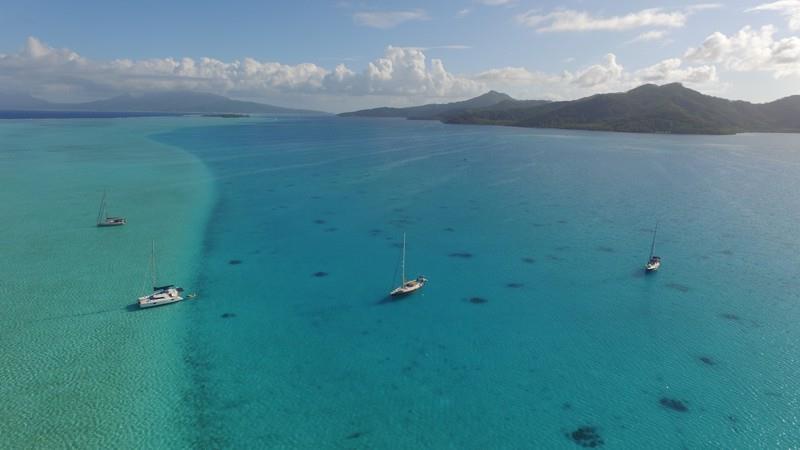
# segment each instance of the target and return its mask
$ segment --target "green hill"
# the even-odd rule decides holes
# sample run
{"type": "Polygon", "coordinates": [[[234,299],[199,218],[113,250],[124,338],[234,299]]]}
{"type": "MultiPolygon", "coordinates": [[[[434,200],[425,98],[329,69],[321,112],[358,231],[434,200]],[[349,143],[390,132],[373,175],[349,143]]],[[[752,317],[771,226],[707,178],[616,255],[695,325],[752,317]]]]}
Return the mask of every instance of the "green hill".
{"type": "Polygon", "coordinates": [[[493,107],[464,111],[444,117],[446,123],[508,125],[512,126],[656,133],[698,134],[729,134],[743,132],[800,132],[800,96],[794,96],[763,104],[735,101],[709,96],[674,83],[660,86],[650,84],[641,86],[625,93],[601,94],[573,101],[557,102],[521,107],[500,104],[493,107]]]}

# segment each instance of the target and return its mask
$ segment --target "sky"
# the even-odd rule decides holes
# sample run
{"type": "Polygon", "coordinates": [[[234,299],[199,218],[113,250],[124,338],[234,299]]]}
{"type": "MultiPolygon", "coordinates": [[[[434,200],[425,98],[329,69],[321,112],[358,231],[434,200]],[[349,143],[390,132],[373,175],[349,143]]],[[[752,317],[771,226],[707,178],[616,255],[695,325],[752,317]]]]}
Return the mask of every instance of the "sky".
{"type": "Polygon", "coordinates": [[[573,99],[597,93],[623,91],[645,83],[677,82],[711,95],[760,102],[800,93],[800,0],[742,0],[719,2],[641,1],[633,2],[605,1],[456,0],[442,1],[214,1],[80,1],[4,0],[0,12],[0,91],[28,94],[52,101],[85,101],[132,93],[184,90],[216,93],[239,99],[336,112],[384,105],[401,106],[461,100],[494,89],[521,99],[573,99]]]}

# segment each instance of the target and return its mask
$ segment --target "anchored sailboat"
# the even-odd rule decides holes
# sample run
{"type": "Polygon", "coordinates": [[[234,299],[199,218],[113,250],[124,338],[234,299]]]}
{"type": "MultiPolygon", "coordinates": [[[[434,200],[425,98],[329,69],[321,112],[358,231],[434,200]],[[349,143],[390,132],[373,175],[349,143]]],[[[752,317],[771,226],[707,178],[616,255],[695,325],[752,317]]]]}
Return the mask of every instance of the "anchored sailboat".
{"type": "Polygon", "coordinates": [[[406,280],[405,275],[405,265],[406,243],[406,237],[404,232],[403,237],[403,241],[401,265],[401,272],[402,274],[401,285],[390,292],[390,296],[397,297],[410,294],[422,288],[428,280],[422,275],[413,280],[406,280]]]}
{"type": "Polygon", "coordinates": [[[657,222],[653,232],[653,236],[651,246],[649,259],[645,267],[645,272],[653,272],[657,271],[660,267],[661,263],[661,257],[654,255],[655,244],[656,240],[656,235],[658,227],[658,223],[657,222]]]}
{"type": "Polygon", "coordinates": [[[106,192],[104,191],[97,217],[97,227],[108,227],[126,225],[126,219],[122,217],[115,217],[107,216],[106,209],[106,192]]]}
{"type": "Polygon", "coordinates": [[[156,258],[155,243],[153,240],[150,264],[150,278],[153,288],[152,294],[143,296],[138,298],[138,303],[140,308],[147,308],[177,302],[183,300],[180,294],[183,289],[174,285],[157,286],[157,271],[156,258]]]}

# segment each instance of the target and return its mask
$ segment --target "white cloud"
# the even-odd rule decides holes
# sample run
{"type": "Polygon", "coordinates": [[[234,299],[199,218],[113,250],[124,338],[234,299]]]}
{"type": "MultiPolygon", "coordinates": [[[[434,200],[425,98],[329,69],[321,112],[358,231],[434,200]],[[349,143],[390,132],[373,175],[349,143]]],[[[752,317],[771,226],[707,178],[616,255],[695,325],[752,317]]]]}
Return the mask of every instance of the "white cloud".
{"type": "Polygon", "coordinates": [[[51,48],[32,36],[21,51],[11,54],[0,54],[0,84],[6,88],[45,96],[56,91],[78,97],[100,97],[122,93],[173,90],[197,90],[246,97],[263,98],[277,93],[353,95],[448,97],[461,97],[479,93],[485,87],[479,82],[449,73],[439,58],[428,61],[422,49],[388,47],[383,57],[369,63],[364,71],[356,72],[341,64],[332,70],[310,63],[292,65],[260,61],[250,58],[228,62],[210,58],[171,58],[138,60],[120,59],[109,61],[94,61],[86,59],[71,50],[51,48]]]}
{"type": "Polygon", "coordinates": [[[353,15],[353,19],[357,24],[373,28],[386,29],[395,27],[405,22],[412,21],[418,21],[429,20],[430,18],[424,10],[418,9],[406,11],[378,11],[358,12],[353,15]]]}
{"type": "Polygon", "coordinates": [[[469,15],[472,11],[472,9],[470,8],[466,8],[459,10],[456,14],[456,16],[460,18],[469,15]]]}
{"type": "Polygon", "coordinates": [[[477,3],[488,6],[499,6],[510,5],[516,2],[516,0],[477,0],[477,3]]]}
{"type": "Polygon", "coordinates": [[[725,6],[720,3],[702,3],[690,5],[685,8],[687,12],[693,13],[693,12],[709,10],[722,8],[725,6]]]}
{"type": "MultiPolygon", "coordinates": [[[[316,107],[324,103],[328,108],[343,109],[356,104],[363,107],[387,104],[405,105],[467,98],[492,89],[504,91],[521,98],[576,98],[596,93],[626,90],[645,82],[679,82],[707,86],[718,81],[713,60],[698,67],[684,67],[679,59],[672,59],[632,72],[625,69],[614,54],[608,54],[599,62],[576,70],[550,73],[519,67],[494,68],[472,75],[458,75],[447,71],[442,60],[426,57],[424,48],[387,47],[383,56],[372,61],[360,72],[341,64],[329,69],[310,63],[291,65],[248,58],[227,62],[211,58],[167,58],[136,60],[120,59],[105,61],[86,59],[72,50],[52,48],[35,38],[29,38],[24,48],[15,53],[0,54],[0,86],[7,90],[26,92],[49,99],[68,100],[101,98],[119,94],[175,90],[194,90],[264,101],[280,98],[283,103],[316,107]]],[[[776,44],[770,47],[776,61],[797,60],[800,53],[792,53],[791,47],[776,44]]],[[[705,48],[714,60],[725,61],[724,54],[705,48]]]]}
{"type": "Polygon", "coordinates": [[[623,67],[617,63],[615,54],[607,54],[601,64],[592,65],[577,73],[572,81],[572,83],[585,88],[591,88],[599,86],[605,86],[621,79],[624,71],[623,67]]]}
{"type": "Polygon", "coordinates": [[[663,30],[655,30],[642,33],[637,36],[633,39],[627,42],[630,43],[649,42],[656,41],[660,41],[664,39],[668,34],[668,32],[663,30]]]}
{"type": "Polygon", "coordinates": [[[746,12],[769,11],[776,11],[783,15],[788,17],[790,30],[800,30],[800,0],[780,0],[775,2],[763,4],[757,6],[746,10],[746,12]]]}
{"type": "Polygon", "coordinates": [[[508,67],[480,72],[474,78],[493,88],[519,93],[529,98],[549,98],[554,99],[575,98],[598,93],[624,91],[645,83],[664,83],[679,82],[700,87],[708,88],[718,82],[716,68],[711,65],[696,67],[682,67],[681,59],[669,59],[649,67],[632,72],[626,71],[614,54],[607,54],[600,63],[594,64],[576,71],[564,71],[559,74],[551,74],[533,71],[520,67],[508,67]]]}
{"type": "Polygon", "coordinates": [[[800,38],[794,36],[778,39],[774,37],[776,31],[773,26],[769,25],[756,30],[748,26],[743,28],[736,34],[729,36],[719,32],[714,33],[707,37],[701,46],[687,50],[685,58],[690,61],[702,63],[721,64],[725,69],[741,72],[752,72],[759,71],[770,72],[777,78],[793,75],[800,75],[800,38]]]}
{"type": "Polygon", "coordinates": [[[542,15],[536,10],[531,10],[517,16],[517,21],[526,26],[533,28],[540,32],[589,31],[620,31],[645,27],[681,28],[685,25],[688,13],[680,11],[673,11],[669,12],[658,8],[653,8],[618,16],[605,17],[593,16],[590,12],[570,10],[558,10],[542,15]]]}
{"type": "Polygon", "coordinates": [[[715,66],[706,65],[697,67],[682,68],[682,61],[678,58],[672,58],[660,62],[652,66],[639,70],[634,73],[634,78],[639,81],[645,83],[664,83],[679,82],[693,84],[701,84],[714,82],[718,81],[717,73],[715,66]]]}

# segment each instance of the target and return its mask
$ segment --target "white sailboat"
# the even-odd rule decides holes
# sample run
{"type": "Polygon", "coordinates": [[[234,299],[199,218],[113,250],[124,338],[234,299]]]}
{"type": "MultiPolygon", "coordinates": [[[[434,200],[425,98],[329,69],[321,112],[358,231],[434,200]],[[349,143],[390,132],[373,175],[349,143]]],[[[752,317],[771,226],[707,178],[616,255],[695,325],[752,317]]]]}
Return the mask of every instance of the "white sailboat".
{"type": "Polygon", "coordinates": [[[97,217],[97,227],[108,227],[126,225],[126,219],[122,217],[115,217],[107,216],[106,209],[106,192],[104,191],[97,217]]]}
{"type": "Polygon", "coordinates": [[[406,280],[405,275],[405,266],[406,244],[406,237],[404,232],[403,237],[403,241],[401,265],[401,272],[402,274],[401,285],[391,291],[389,296],[396,297],[410,294],[422,288],[428,280],[422,275],[413,280],[406,280]]]}
{"type": "Polygon", "coordinates": [[[157,269],[156,260],[155,243],[153,240],[150,264],[150,281],[152,282],[153,292],[149,295],[144,295],[138,298],[138,303],[140,308],[145,308],[163,305],[177,302],[184,299],[180,294],[183,289],[174,285],[157,286],[157,269]]]}
{"type": "Polygon", "coordinates": [[[661,263],[661,257],[654,255],[656,235],[658,227],[658,223],[656,223],[653,234],[649,259],[645,267],[645,272],[653,272],[657,271],[660,267],[661,263]]]}

